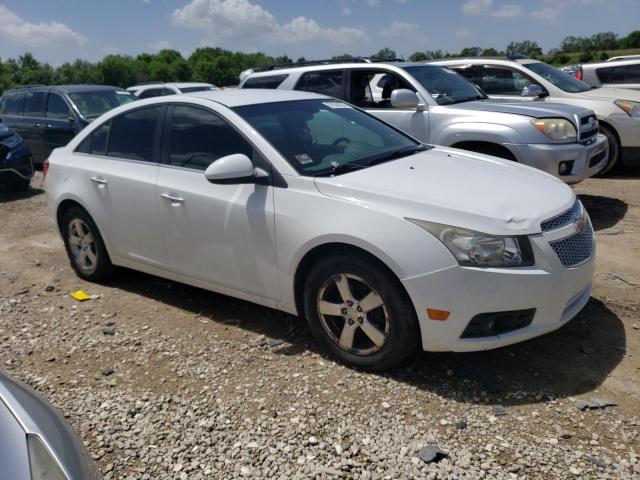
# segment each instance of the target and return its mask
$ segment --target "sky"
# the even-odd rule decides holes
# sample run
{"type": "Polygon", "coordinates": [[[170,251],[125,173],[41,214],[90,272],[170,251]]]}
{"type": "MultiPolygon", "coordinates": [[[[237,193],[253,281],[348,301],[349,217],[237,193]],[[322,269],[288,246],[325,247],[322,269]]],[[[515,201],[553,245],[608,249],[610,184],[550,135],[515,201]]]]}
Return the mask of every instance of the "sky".
{"type": "Polygon", "coordinates": [[[96,61],[108,54],[135,54],[173,48],[187,55],[200,46],[213,46],[245,52],[260,51],[276,56],[286,54],[291,57],[326,58],[339,54],[370,55],[387,45],[403,57],[417,51],[441,49],[456,52],[467,46],[503,48],[511,41],[536,40],[545,51],[558,46],[564,37],[570,35],[583,36],[610,30],[623,36],[640,27],[640,0],[297,0],[0,0],[0,59],[12,58],[30,50],[39,60],[56,65],[79,58],[96,61]]]}

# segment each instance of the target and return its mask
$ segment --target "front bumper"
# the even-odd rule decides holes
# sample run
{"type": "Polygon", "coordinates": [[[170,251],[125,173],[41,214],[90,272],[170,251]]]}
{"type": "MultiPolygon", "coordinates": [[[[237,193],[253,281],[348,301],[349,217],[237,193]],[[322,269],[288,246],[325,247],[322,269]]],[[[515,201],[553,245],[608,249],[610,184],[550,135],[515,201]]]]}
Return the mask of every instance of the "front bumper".
{"type": "Polygon", "coordinates": [[[573,268],[564,267],[549,243],[554,235],[541,234],[530,237],[537,264],[531,267],[516,268],[485,269],[454,266],[436,272],[402,280],[405,287],[415,306],[420,325],[423,349],[429,351],[474,351],[492,349],[523,341],[555,330],[571,320],[587,303],[591,294],[591,285],[594,268],[595,246],[591,258],[573,268]],[[533,320],[528,326],[502,334],[477,338],[461,338],[465,329],[474,316],[484,313],[521,310],[535,309],[533,320]],[[451,311],[447,321],[436,321],[428,319],[427,308],[451,311]]]}
{"type": "Polygon", "coordinates": [[[34,173],[34,168],[30,150],[26,147],[21,145],[16,148],[11,150],[5,151],[0,147],[0,183],[10,183],[14,181],[30,180],[34,173]]]}
{"type": "Polygon", "coordinates": [[[586,145],[578,143],[566,144],[505,144],[514,154],[519,162],[544,171],[570,184],[579,182],[596,174],[605,166],[608,155],[608,141],[604,135],[598,134],[593,142],[586,145]],[[560,162],[573,162],[571,170],[565,175],[559,175],[560,162]]]}

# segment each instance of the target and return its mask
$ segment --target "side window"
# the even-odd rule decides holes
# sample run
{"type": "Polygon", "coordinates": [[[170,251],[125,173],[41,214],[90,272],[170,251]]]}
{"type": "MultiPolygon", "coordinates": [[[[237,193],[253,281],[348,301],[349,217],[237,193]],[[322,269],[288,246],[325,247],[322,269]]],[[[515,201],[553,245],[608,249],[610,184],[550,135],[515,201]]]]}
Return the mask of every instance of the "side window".
{"type": "Polygon", "coordinates": [[[152,88],[150,89],[145,90],[140,94],[139,98],[143,99],[148,98],[167,95],[167,93],[165,93],[166,89],[162,88],[152,88]]]}
{"type": "Polygon", "coordinates": [[[519,72],[506,67],[490,66],[484,66],[480,68],[480,76],[479,80],[481,88],[489,95],[508,95],[517,96],[521,95],[523,88],[535,83],[530,80],[519,72]]]}
{"type": "Polygon", "coordinates": [[[0,113],[7,115],[21,115],[23,108],[24,93],[19,93],[11,93],[5,94],[2,98],[2,102],[0,106],[0,113]]]}
{"type": "Polygon", "coordinates": [[[473,82],[475,82],[474,74],[475,70],[473,65],[447,65],[444,67],[452,70],[473,82]]]}
{"type": "Polygon", "coordinates": [[[107,155],[107,144],[111,121],[107,121],[96,129],[77,147],[76,152],[97,155],[107,155]]]}
{"type": "Polygon", "coordinates": [[[341,70],[332,70],[328,71],[320,71],[304,73],[296,85],[295,89],[304,91],[317,93],[338,98],[342,97],[344,78],[344,72],[341,70]]]}
{"type": "Polygon", "coordinates": [[[24,107],[24,116],[40,117],[43,113],[44,92],[28,92],[25,94],[24,107]]]}
{"type": "Polygon", "coordinates": [[[358,70],[352,70],[351,93],[351,103],[362,108],[393,108],[390,101],[392,92],[397,89],[408,89],[414,91],[416,90],[400,77],[393,73],[381,71],[358,70]]]}
{"type": "Polygon", "coordinates": [[[134,110],[112,119],[110,128],[107,155],[114,157],[151,162],[154,161],[154,142],[158,124],[164,111],[164,106],[155,106],[153,107],[143,108],[134,110]]]}
{"type": "Polygon", "coordinates": [[[630,65],[611,67],[596,70],[598,77],[602,83],[628,84],[629,83],[640,83],[640,64],[636,65],[630,65]]]}
{"type": "Polygon", "coordinates": [[[67,104],[64,100],[59,94],[55,93],[49,93],[47,103],[47,110],[46,115],[48,118],[61,119],[66,119],[72,116],[71,112],[67,104]]]}
{"type": "Polygon", "coordinates": [[[195,169],[204,171],[211,163],[220,158],[231,154],[242,153],[252,158],[254,149],[239,133],[224,120],[216,114],[201,108],[186,106],[175,106],[169,128],[169,136],[166,162],[170,165],[195,169]]]}
{"type": "Polygon", "coordinates": [[[283,75],[263,76],[248,78],[241,88],[245,89],[277,89],[280,85],[280,84],[289,76],[285,74],[283,75]]]}

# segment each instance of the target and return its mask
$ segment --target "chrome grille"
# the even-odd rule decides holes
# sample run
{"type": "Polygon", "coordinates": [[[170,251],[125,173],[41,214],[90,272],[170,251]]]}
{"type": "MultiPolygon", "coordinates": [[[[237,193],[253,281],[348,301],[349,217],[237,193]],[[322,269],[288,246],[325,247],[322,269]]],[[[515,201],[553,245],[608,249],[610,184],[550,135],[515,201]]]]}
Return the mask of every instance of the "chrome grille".
{"type": "Polygon", "coordinates": [[[547,220],[541,223],[541,228],[543,232],[545,232],[558,229],[570,224],[573,223],[580,218],[582,211],[582,206],[579,200],[576,199],[575,203],[570,209],[563,213],[557,216],[547,220]]]}
{"type": "Polygon", "coordinates": [[[580,130],[579,135],[580,141],[586,141],[592,138],[598,133],[599,129],[599,125],[597,119],[595,115],[589,115],[580,118],[580,130]]]}
{"type": "Polygon", "coordinates": [[[586,261],[592,256],[594,249],[594,241],[593,230],[590,221],[587,219],[587,226],[584,230],[564,239],[549,243],[557,255],[564,267],[574,267],[586,261]]]}

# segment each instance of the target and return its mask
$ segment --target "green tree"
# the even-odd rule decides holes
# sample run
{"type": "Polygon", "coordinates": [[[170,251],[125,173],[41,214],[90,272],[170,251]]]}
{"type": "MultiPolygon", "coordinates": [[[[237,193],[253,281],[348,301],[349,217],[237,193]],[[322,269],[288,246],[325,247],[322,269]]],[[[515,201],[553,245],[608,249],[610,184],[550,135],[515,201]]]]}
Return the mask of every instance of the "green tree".
{"type": "Polygon", "coordinates": [[[396,52],[388,47],[386,47],[371,56],[374,58],[382,60],[392,60],[398,58],[396,52]]]}
{"type": "Polygon", "coordinates": [[[413,62],[417,62],[429,60],[432,59],[424,52],[415,52],[409,56],[409,60],[413,62]]]}
{"type": "Polygon", "coordinates": [[[630,33],[620,41],[620,48],[627,49],[640,48],[640,30],[635,30],[630,33]]]}
{"type": "Polygon", "coordinates": [[[535,53],[542,56],[542,50],[538,44],[534,41],[529,40],[525,40],[520,42],[515,42],[513,41],[508,44],[506,48],[506,54],[509,55],[521,54],[522,55],[529,56],[535,53]]]}
{"type": "Polygon", "coordinates": [[[459,56],[464,57],[478,57],[482,53],[482,49],[479,47],[466,47],[461,50],[459,56]]]}
{"type": "Polygon", "coordinates": [[[102,75],[103,80],[105,84],[126,88],[139,82],[136,74],[134,58],[129,56],[117,55],[107,55],[99,64],[99,69],[102,75]]]}
{"type": "Polygon", "coordinates": [[[480,55],[480,56],[485,57],[498,56],[499,54],[499,52],[494,48],[485,48],[487,49],[483,49],[480,55]]]}

